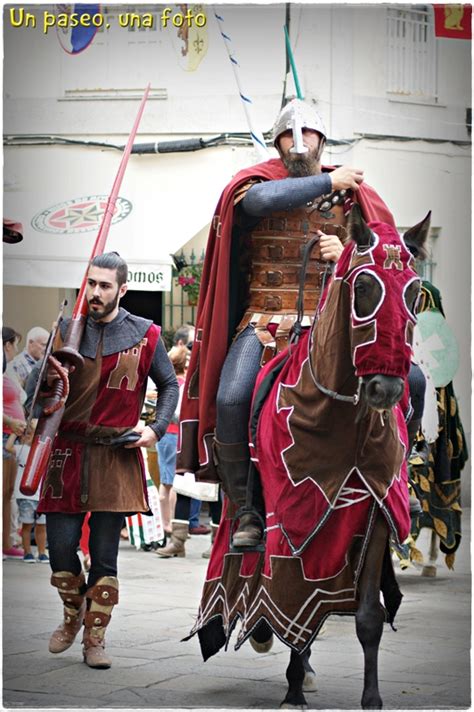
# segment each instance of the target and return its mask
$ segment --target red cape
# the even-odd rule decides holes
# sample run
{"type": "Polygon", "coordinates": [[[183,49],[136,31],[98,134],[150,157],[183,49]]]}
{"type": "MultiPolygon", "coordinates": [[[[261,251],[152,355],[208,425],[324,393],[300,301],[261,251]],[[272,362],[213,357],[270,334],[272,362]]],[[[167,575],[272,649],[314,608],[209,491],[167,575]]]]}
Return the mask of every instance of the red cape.
{"type": "MultiPolygon", "coordinates": [[[[216,397],[221,370],[233,336],[229,322],[229,304],[230,296],[229,281],[231,257],[232,230],[234,222],[234,195],[236,190],[251,179],[268,180],[278,180],[288,177],[288,173],[280,159],[272,159],[240,171],[225,188],[218,202],[211,225],[206,250],[196,321],[196,334],[181,407],[180,420],[180,441],[177,463],[177,472],[194,472],[198,479],[205,481],[218,481],[213,461],[211,448],[216,419],[216,397]]],[[[395,225],[392,214],[384,202],[372,188],[364,183],[354,195],[355,200],[360,203],[365,221],[377,220],[395,225]]],[[[330,167],[323,167],[323,171],[334,170],[330,167]]]]}

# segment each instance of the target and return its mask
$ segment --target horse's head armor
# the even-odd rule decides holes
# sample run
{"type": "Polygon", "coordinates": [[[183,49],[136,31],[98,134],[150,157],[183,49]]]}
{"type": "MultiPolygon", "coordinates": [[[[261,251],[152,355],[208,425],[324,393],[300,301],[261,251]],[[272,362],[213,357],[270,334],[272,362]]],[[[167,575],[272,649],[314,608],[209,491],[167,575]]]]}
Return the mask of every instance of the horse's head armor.
{"type": "MultiPolygon", "coordinates": [[[[362,217],[359,206],[354,205],[349,222],[349,232],[351,239],[337,265],[335,279],[341,280],[349,286],[351,298],[351,326],[352,360],[358,377],[365,378],[375,375],[406,379],[410,366],[413,331],[416,320],[416,308],[420,287],[420,280],[413,267],[415,259],[404,240],[393,227],[385,223],[373,222],[366,224],[362,217]]],[[[416,240],[422,235],[426,236],[429,227],[430,213],[423,221],[410,230],[412,239],[416,240]]],[[[393,403],[400,398],[404,386],[402,382],[393,390],[393,403]]]]}

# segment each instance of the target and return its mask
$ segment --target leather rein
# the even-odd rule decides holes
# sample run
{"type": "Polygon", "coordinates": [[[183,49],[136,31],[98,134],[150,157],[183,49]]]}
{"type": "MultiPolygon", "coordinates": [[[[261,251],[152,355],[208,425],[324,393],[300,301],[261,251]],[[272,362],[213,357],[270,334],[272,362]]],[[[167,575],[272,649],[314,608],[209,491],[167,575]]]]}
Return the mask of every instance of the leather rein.
{"type": "MultiPolygon", "coordinates": [[[[311,253],[320,238],[317,234],[309,240],[305,245],[301,270],[299,280],[299,284],[297,306],[297,317],[290,342],[290,347],[297,344],[302,332],[302,322],[304,314],[304,289],[308,265],[311,253]]],[[[318,381],[310,354],[308,359],[310,372],[313,381],[317,388],[325,395],[335,400],[351,403],[356,407],[360,400],[362,384],[362,378],[358,378],[358,387],[356,393],[351,396],[344,395],[325,387],[318,381]]],[[[334,262],[328,262],[323,274],[321,292],[315,315],[313,327],[315,329],[319,316],[319,310],[327,279],[332,274],[334,267],[334,262]]]]}

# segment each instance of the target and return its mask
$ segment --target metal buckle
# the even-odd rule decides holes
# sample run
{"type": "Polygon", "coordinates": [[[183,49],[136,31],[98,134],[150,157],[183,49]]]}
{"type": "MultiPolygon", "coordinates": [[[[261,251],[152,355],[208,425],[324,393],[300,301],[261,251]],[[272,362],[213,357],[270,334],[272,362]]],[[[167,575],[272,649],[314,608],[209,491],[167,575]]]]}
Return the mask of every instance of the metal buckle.
{"type": "Polygon", "coordinates": [[[269,244],[264,246],[267,252],[267,258],[272,259],[280,260],[283,258],[284,254],[283,246],[279,245],[273,245],[269,244]]]}
{"type": "Polygon", "coordinates": [[[274,271],[267,271],[265,277],[266,275],[266,285],[271,286],[278,286],[282,285],[284,280],[283,276],[283,272],[279,270],[274,271]]]}
{"type": "Polygon", "coordinates": [[[276,295],[266,295],[264,299],[264,309],[268,311],[272,311],[276,310],[277,311],[281,310],[282,306],[282,300],[280,296],[276,295]]]}

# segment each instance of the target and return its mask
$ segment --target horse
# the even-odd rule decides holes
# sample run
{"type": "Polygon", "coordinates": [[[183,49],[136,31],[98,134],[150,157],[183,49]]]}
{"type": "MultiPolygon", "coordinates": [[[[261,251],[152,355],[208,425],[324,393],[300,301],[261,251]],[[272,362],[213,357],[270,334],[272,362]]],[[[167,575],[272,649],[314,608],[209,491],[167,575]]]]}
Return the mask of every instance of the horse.
{"type": "MultiPolygon", "coordinates": [[[[258,469],[265,509],[265,552],[236,552],[230,548],[236,510],[227,499],[209,564],[197,619],[188,637],[197,633],[205,661],[227,643],[238,620],[241,624],[236,650],[248,639],[258,652],[267,652],[275,635],[292,650],[287,671],[288,690],[281,707],[306,709],[305,689],[314,689],[315,674],[309,662],[311,646],[328,615],[356,615],[356,632],[364,652],[364,687],[361,702],[362,708],[381,708],[377,664],[379,644],[385,619],[392,624],[402,597],[395,579],[388,540],[400,547],[410,528],[406,459],[408,443],[405,416],[408,410],[406,381],[410,366],[411,346],[420,281],[412,267],[414,258],[394,227],[377,221],[366,224],[357,205],[353,206],[348,224],[349,239],[314,318],[313,326],[262,369],[255,388],[250,426],[252,466],[258,469]]],[[[405,234],[405,239],[423,242],[429,229],[429,216],[405,234]]]]}

